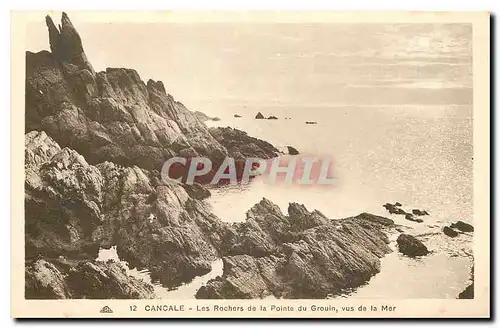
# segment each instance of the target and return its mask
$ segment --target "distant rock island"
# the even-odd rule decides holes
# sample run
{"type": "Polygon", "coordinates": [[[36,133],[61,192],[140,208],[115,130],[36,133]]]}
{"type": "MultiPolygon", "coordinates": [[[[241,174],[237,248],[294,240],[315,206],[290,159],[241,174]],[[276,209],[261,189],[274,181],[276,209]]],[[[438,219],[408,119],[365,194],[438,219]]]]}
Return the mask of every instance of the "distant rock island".
{"type": "Polygon", "coordinates": [[[291,155],[298,155],[299,153],[299,151],[295,148],[291,146],[287,146],[288,154],[291,155]]]}
{"type": "MultiPolygon", "coordinates": [[[[255,117],[255,119],[266,119],[262,113],[260,112],[259,111],[255,117]]],[[[271,116],[267,117],[268,120],[276,120],[279,118],[273,115],[269,115],[271,116]]]]}

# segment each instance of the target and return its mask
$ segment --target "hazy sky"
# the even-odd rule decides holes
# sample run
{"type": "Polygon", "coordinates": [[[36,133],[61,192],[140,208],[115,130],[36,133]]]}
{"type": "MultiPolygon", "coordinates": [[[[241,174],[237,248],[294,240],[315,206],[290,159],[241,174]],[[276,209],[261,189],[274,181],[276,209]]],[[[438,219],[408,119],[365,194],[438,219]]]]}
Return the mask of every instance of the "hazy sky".
{"type": "MultiPolygon", "coordinates": [[[[248,23],[240,24],[228,23],[112,24],[90,24],[69,15],[80,34],[87,57],[97,71],[110,67],[135,68],[145,82],[150,78],[163,81],[169,93],[192,109],[201,109],[238,104],[252,107],[263,105],[325,106],[338,104],[376,105],[393,104],[468,104],[472,103],[471,44],[471,27],[467,25],[400,24],[396,25],[370,24],[292,24],[248,23]]],[[[49,48],[45,19],[42,14],[39,21],[28,26],[27,49],[33,52],[49,48]]],[[[52,17],[57,24],[61,17],[52,17]]]]}

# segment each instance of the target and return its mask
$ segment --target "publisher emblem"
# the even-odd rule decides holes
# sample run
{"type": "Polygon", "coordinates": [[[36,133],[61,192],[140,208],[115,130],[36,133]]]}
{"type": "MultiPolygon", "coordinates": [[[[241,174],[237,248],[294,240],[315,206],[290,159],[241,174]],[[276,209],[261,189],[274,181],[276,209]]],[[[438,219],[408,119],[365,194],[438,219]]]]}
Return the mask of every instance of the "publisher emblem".
{"type": "Polygon", "coordinates": [[[104,306],[100,311],[100,313],[113,313],[112,309],[108,306],[104,306]]]}

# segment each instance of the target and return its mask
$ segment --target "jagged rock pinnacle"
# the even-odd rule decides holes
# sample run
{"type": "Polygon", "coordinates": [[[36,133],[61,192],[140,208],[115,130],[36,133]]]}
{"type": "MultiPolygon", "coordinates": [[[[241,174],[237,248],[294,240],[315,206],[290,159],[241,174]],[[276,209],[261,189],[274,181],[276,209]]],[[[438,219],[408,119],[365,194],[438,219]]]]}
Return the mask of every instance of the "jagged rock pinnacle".
{"type": "Polygon", "coordinates": [[[49,42],[51,51],[55,58],[64,63],[69,63],[74,65],[81,69],[87,69],[94,75],[95,73],[84,52],[82,42],[80,36],[73,25],[67,14],[63,11],[61,21],[61,25],[57,28],[50,16],[46,16],[46,23],[49,33],[49,42]]]}

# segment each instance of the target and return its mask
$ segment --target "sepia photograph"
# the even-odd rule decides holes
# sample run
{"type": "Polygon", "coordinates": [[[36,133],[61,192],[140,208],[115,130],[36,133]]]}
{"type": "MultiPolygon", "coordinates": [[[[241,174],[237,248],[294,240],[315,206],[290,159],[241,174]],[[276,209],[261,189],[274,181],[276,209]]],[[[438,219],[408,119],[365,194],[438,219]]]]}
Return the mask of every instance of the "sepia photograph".
{"type": "MultiPolygon", "coordinates": [[[[149,316],[261,316],[293,317],[299,312],[310,317],[377,316],[489,316],[489,184],[489,150],[489,15],[481,12],[463,16],[418,15],[372,14],[350,21],[344,16],[273,15],[264,13],[176,16],[172,13],[126,14],[48,11],[17,14],[19,37],[18,71],[13,72],[23,89],[18,91],[21,106],[13,107],[19,127],[19,173],[11,180],[18,185],[16,226],[12,231],[20,248],[13,248],[13,271],[19,301],[51,308],[52,300],[69,306],[57,316],[149,316]],[[95,299],[98,304],[88,311],[72,302],[95,299]]],[[[17,312],[20,316],[43,315],[40,311],[24,307],[17,312]]]]}

